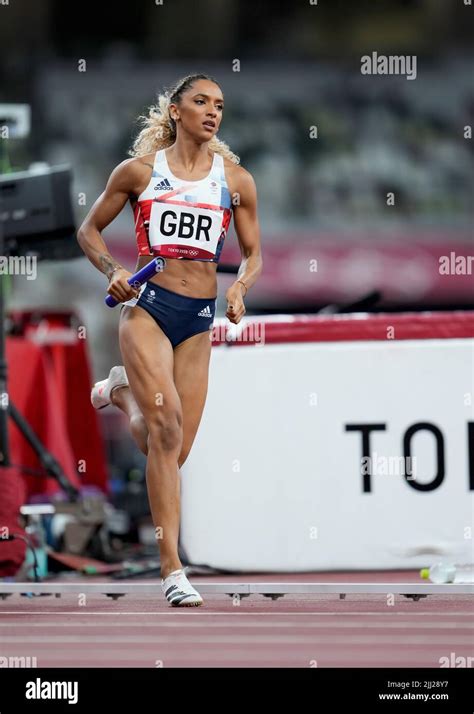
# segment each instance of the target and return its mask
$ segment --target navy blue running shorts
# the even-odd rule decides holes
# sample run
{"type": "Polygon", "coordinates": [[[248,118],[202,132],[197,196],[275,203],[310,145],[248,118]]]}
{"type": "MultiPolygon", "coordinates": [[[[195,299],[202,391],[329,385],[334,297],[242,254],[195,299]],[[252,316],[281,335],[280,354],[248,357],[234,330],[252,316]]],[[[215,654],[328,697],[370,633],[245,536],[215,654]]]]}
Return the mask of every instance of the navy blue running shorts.
{"type": "Polygon", "coordinates": [[[151,282],[146,282],[140,288],[139,297],[122,303],[122,307],[126,305],[132,307],[136,305],[147,311],[154,319],[169,339],[174,348],[189,337],[212,329],[215,314],[217,298],[193,298],[176,293],[151,282]]]}

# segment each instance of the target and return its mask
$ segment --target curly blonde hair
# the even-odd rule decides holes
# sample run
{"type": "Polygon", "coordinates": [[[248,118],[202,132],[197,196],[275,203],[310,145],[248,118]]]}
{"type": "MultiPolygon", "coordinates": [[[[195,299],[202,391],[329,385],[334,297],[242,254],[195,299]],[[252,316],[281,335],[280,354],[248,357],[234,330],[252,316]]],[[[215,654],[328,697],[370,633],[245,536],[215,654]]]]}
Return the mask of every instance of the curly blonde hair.
{"type": "MultiPolygon", "coordinates": [[[[133,157],[142,156],[171,146],[176,141],[176,123],[171,117],[169,111],[170,103],[180,103],[183,93],[192,87],[197,80],[204,79],[217,83],[215,79],[205,74],[192,74],[181,79],[172,87],[166,90],[165,94],[158,94],[157,103],[148,107],[148,115],[140,115],[137,119],[143,126],[134,141],[132,147],[128,154],[133,157]]],[[[234,154],[226,143],[215,136],[209,142],[209,150],[221,155],[236,164],[240,163],[240,158],[234,154]]]]}

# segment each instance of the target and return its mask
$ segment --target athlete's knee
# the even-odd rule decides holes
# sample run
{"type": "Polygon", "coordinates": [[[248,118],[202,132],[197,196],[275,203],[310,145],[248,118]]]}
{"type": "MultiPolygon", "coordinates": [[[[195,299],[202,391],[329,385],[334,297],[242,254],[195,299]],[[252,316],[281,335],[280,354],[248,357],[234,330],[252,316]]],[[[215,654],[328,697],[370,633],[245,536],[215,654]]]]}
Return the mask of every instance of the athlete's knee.
{"type": "Polygon", "coordinates": [[[168,409],[155,412],[151,415],[145,417],[148,430],[148,446],[155,445],[166,451],[180,451],[183,437],[182,420],[180,412],[176,410],[172,410],[168,409]]]}

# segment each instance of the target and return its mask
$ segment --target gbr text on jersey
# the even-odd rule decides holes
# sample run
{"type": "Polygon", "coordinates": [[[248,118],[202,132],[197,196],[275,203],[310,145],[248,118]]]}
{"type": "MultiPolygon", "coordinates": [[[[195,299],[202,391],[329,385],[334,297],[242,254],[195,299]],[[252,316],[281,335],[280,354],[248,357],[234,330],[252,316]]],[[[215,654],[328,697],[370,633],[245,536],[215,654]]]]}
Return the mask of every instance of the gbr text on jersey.
{"type": "Polygon", "coordinates": [[[218,263],[232,215],[232,202],[225,176],[223,157],[214,152],[211,172],[199,181],[188,181],[174,176],[170,170],[164,149],[156,151],[152,175],[149,184],[133,204],[136,235],[139,255],[158,255],[171,258],[184,258],[218,263]]]}

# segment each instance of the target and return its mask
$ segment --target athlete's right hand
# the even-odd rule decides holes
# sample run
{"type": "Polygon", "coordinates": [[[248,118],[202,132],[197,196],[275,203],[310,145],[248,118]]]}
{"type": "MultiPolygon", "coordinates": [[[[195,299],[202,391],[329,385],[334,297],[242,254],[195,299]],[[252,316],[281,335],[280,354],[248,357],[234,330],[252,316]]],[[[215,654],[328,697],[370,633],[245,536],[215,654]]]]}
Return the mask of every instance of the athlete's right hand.
{"type": "Polygon", "coordinates": [[[123,268],[114,271],[111,276],[109,284],[106,292],[113,297],[118,302],[123,302],[139,296],[139,287],[134,287],[127,282],[128,280],[133,274],[123,268]]]}

